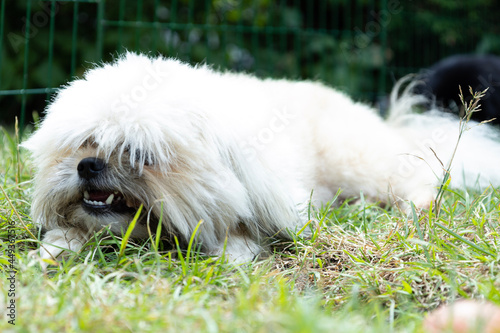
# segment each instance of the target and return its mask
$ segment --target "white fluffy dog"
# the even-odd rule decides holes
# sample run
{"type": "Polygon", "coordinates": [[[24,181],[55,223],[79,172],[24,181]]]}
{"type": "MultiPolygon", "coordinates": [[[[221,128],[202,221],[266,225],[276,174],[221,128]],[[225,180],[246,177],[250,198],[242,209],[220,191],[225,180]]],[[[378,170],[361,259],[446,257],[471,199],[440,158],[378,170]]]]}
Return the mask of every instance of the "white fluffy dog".
{"type": "MultiPolygon", "coordinates": [[[[78,251],[95,232],[107,225],[115,233],[124,233],[141,203],[145,208],[132,234],[136,238],[148,237],[148,225],[158,223],[161,215],[164,230],[184,241],[189,240],[199,221],[203,220],[197,236],[203,252],[219,256],[227,242],[227,256],[238,262],[250,260],[262,250],[264,240],[270,237],[289,237],[289,231],[306,223],[304,211],[313,190],[313,201],[330,201],[340,187],[343,198],[363,195],[367,200],[391,204],[410,200],[423,208],[433,200],[438,182],[443,173],[437,155],[444,164],[451,156],[458,134],[458,120],[434,114],[412,115],[409,111],[419,98],[406,94],[395,102],[388,120],[384,121],[368,106],[354,102],[344,94],[318,83],[280,80],[262,80],[249,75],[217,72],[206,66],[193,67],[174,59],[156,58],[128,53],[116,61],[87,71],[83,78],[74,81],[62,88],[49,106],[41,127],[23,145],[31,151],[37,169],[32,208],[33,219],[47,230],[41,252],[42,258],[58,257],[64,249],[78,251]]],[[[500,184],[500,146],[497,132],[486,126],[478,126],[465,134],[456,155],[452,178],[455,186],[500,184]]]]}

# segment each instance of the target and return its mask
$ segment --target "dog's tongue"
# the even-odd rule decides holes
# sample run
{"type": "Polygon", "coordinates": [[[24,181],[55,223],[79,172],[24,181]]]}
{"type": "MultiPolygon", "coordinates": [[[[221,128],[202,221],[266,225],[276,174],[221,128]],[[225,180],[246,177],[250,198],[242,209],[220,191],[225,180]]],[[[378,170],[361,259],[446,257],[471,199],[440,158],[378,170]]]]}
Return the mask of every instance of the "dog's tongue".
{"type": "Polygon", "coordinates": [[[89,200],[96,201],[105,202],[112,193],[111,192],[99,191],[93,191],[89,192],[89,200]]]}

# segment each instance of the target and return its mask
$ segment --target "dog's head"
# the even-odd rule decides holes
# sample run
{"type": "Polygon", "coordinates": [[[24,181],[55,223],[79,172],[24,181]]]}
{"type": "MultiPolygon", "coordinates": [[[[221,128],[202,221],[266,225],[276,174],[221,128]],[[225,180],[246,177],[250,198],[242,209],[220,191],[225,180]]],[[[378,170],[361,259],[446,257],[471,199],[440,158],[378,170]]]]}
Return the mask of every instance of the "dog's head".
{"type": "Polygon", "coordinates": [[[241,160],[230,147],[233,143],[224,139],[221,129],[211,123],[197,105],[181,95],[184,91],[172,91],[177,87],[171,81],[186,78],[186,72],[198,70],[174,60],[128,54],[114,63],[90,70],[79,80],[74,81],[59,91],[47,109],[46,115],[39,129],[22,145],[31,152],[36,171],[32,207],[32,216],[36,222],[50,229],[63,226],[80,228],[90,231],[98,230],[104,226],[110,226],[112,231],[124,231],[139,207],[143,205],[143,214],[133,235],[140,237],[147,236],[146,222],[162,220],[167,230],[188,238],[200,220],[204,220],[205,243],[216,242],[225,237],[228,226],[244,219],[250,219],[252,214],[247,190],[244,185],[239,164],[241,160]]]}
{"type": "Polygon", "coordinates": [[[50,229],[61,227],[78,227],[92,232],[108,225],[114,231],[124,231],[139,207],[143,205],[143,215],[133,235],[140,237],[147,236],[147,221],[157,222],[161,217],[166,230],[188,239],[200,220],[204,220],[201,237],[205,244],[221,243],[229,230],[243,221],[257,234],[260,228],[270,234],[275,231],[267,221],[284,224],[295,217],[294,207],[276,194],[278,187],[271,178],[244,157],[231,135],[232,130],[222,126],[205,112],[205,98],[218,98],[205,95],[204,99],[197,98],[200,91],[190,91],[191,82],[201,82],[210,70],[203,67],[194,68],[174,60],[128,54],[113,63],[87,71],[82,79],[74,81],[59,91],[47,109],[46,115],[40,127],[23,145],[31,152],[36,171],[32,209],[32,216],[36,222],[50,229]]]}
{"type": "Polygon", "coordinates": [[[46,160],[40,162],[35,180],[35,190],[32,208],[33,215],[37,221],[50,228],[57,226],[75,226],[85,230],[95,231],[105,226],[109,226],[113,232],[121,233],[125,230],[142,203],[145,209],[133,234],[138,237],[147,237],[146,222],[154,224],[158,221],[159,214],[155,204],[162,197],[158,194],[151,190],[153,182],[165,182],[165,174],[158,170],[158,166],[153,165],[152,161],[141,160],[140,153],[135,153],[134,163],[130,163],[131,153],[127,151],[119,152],[104,153],[92,139],[88,139],[77,150],[62,149],[55,155],[45,156],[43,151],[39,157],[46,160]]]}

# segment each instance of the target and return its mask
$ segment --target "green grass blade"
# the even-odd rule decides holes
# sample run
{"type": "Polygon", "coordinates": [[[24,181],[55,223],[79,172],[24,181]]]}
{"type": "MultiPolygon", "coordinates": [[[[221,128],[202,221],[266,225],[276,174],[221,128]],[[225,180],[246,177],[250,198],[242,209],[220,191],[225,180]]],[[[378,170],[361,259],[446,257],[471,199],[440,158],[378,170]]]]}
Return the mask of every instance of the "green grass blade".
{"type": "Polygon", "coordinates": [[[155,247],[155,251],[158,251],[161,234],[163,219],[163,201],[161,204],[160,211],[160,215],[158,223],[156,232],[155,247]]]}
{"type": "Polygon", "coordinates": [[[194,230],[191,236],[189,241],[187,250],[186,255],[186,260],[189,261],[191,260],[190,253],[191,255],[191,250],[194,243],[195,237],[199,228],[205,222],[202,220],[200,220],[194,230]]]}
{"type": "Polygon", "coordinates": [[[136,213],[133,219],[130,223],[122,240],[120,246],[120,250],[117,262],[120,262],[120,260],[124,253],[127,244],[131,234],[134,229],[142,211],[143,205],[141,204],[136,213]]]}
{"type": "Polygon", "coordinates": [[[439,227],[449,234],[466,244],[479,251],[485,254],[487,254],[493,257],[496,257],[496,255],[486,250],[466,239],[451,230],[440,223],[436,222],[433,224],[439,227]]]}
{"type": "MultiPolygon", "coordinates": [[[[413,202],[411,202],[412,215],[419,237],[422,242],[425,242],[420,226],[418,216],[417,217],[415,206],[413,202]]],[[[426,258],[428,262],[431,262],[430,256],[426,245],[422,245],[426,258]]]]}
{"type": "Polygon", "coordinates": [[[179,244],[178,238],[175,236],[174,235],[174,239],[178,255],[182,270],[182,276],[186,276],[187,274],[187,267],[186,262],[183,255],[182,256],[182,251],[179,244]]]}

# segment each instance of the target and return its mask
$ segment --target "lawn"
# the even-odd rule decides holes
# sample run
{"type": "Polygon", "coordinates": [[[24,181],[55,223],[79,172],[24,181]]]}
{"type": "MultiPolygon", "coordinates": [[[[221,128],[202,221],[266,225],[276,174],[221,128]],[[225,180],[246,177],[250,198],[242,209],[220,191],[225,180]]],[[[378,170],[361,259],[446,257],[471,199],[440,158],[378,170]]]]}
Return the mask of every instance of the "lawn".
{"type": "Polygon", "coordinates": [[[229,265],[221,259],[201,256],[194,251],[180,251],[152,238],[139,244],[103,232],[97,235],[85,250],[43,273],[35,251],[39,244],[39,234],[29,216],[32,168],[27,152],[17,149],[18,138],[11,129],[0,134],[0,174],[2,178],[0,197],[0,300],[2,317],[0,332],[310,332],[423,332],[421,325],[427,313],[442,304],[463,298],[487,299],[500,304],[500,295],[498,238],[500,213],[500,193],[492,187],[483,191],[444,191],[439,209],[401,211],[396,207],[383,208],[363,200],[341,202],[335,199],[321,207],[310,207],[310,222],[316,230],[311,238],[305,239],[297,236],[294,242],[276,243],[269,258],[240,266],[229,265]],[[11,271],[11,263],[16,271],[15,275],[11,271]]]}

